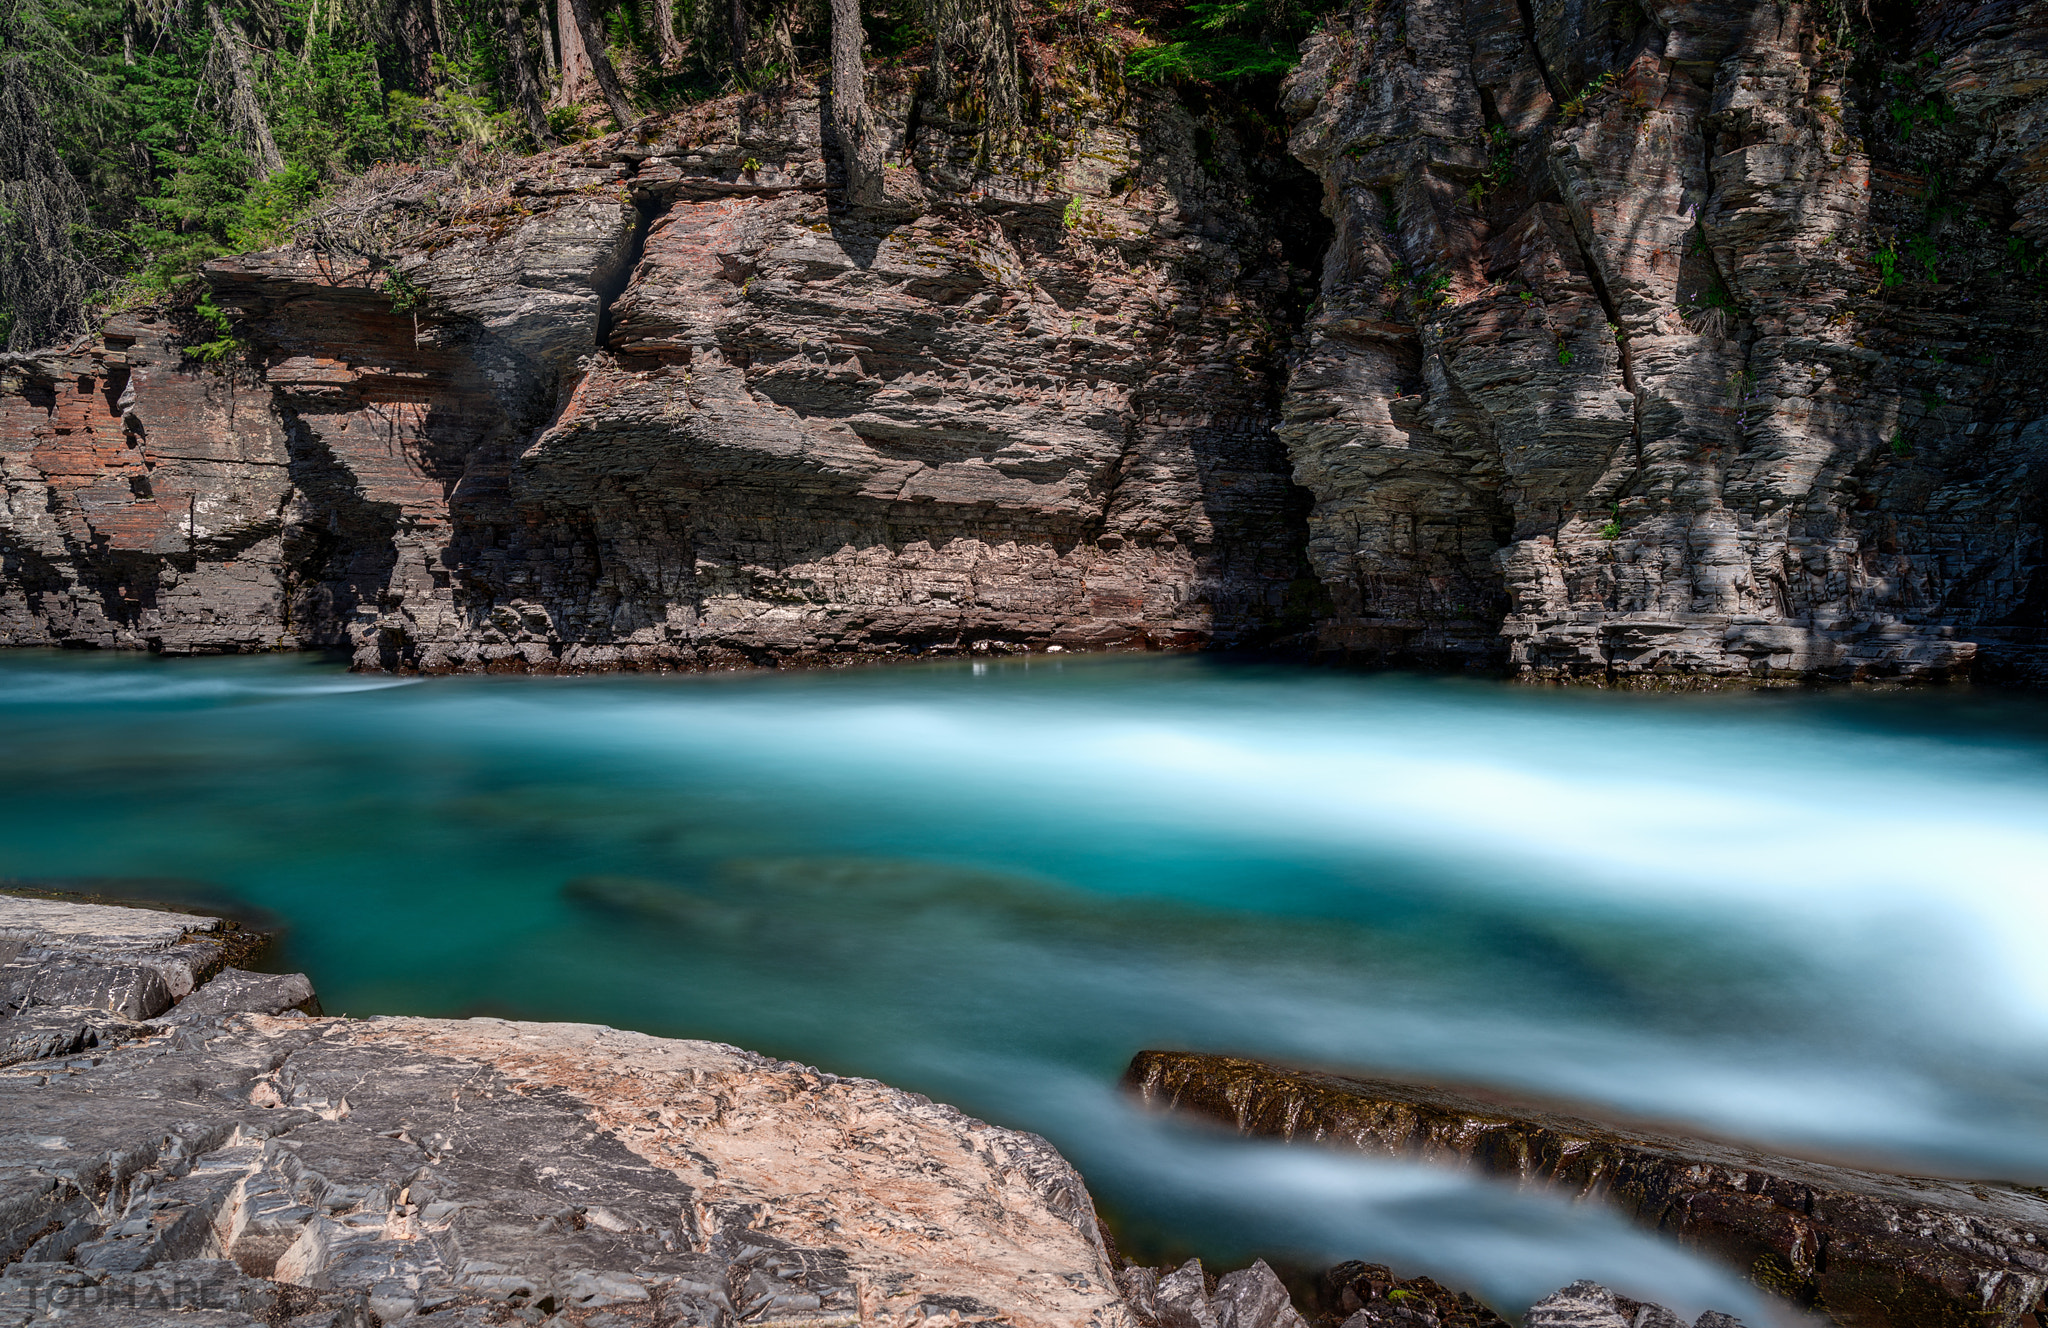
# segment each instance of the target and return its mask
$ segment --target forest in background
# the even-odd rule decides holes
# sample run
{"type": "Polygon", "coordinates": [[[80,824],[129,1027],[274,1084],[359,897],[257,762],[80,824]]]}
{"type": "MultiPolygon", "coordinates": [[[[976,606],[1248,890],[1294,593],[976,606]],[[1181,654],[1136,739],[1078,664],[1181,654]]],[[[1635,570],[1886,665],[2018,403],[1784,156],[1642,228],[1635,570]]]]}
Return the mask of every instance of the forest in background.
{"type": "Polygon", "coordinates": [[[1017,132],[1036,115],[1043,52],[1085,35],[1135,79],[1202,87],[1258,86],[1268,101],[1307,30],[1331,0],[754,0],[0,0],[0,341],[9,351],[76,342],[112,308],[198,297],[198,266],[212,257],[285,244],[336,188],[386,163],[425,164],[532,151],[629,125],[638,117],[737,91],[762,90],[825,72],[835,52],[833,25],[858,27],[850,50],[919,69],[919,92],[997,134],[1017,132]]]}

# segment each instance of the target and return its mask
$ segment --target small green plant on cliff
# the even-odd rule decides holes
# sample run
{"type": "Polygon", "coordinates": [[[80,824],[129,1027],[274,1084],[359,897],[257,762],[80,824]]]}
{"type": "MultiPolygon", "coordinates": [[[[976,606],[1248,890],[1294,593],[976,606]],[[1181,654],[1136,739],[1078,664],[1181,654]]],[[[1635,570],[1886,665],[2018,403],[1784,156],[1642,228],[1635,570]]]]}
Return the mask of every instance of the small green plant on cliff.
{"type": "Polygon", "coordinates": [[[1742,318],[1743,312],[1738,300],[1715,273],[1705,288],[1694,292],[1685,302],[1683,314],[1687,326],[1694,334],[1722,339],[1728,335],[1730,324],[1742,318]]]}
{"type": "Polygon", "coordinates": [[[1557,348],[1557,362],[1562,367],[1568,367],[1575,357],[1572,351],[1561,343],[1557,348]]]}
{"type": "Polygon", "coordinates": [[[1561,119],[1567,123],[1584,113],[1591,100],[1612,85],[1616,76],[1613,70],[1603,71],[1576,93],[1567,97],[1560,107],[1561,119]]]}
{"type": "Polygon", "coordinates": [[[1619,501],[1610,504],[1611,517],[1602,527],[1600,533],[1603,538],[1609,541],[1617,539],[1622,531],[1620,516],[1619,501]]]}
{"type": "Polygon", "coordinates": [[[1070,231],[1080,226],[1086,217],[1086,209],[1080,196],[1073,196],[1065,206],[1062,216],[1063,226],[1070,231]]]}
{"type": "Polygon", "coordinates": [[[1466,192],[1466,201],[1475,207],[1481,206],[1489,192],[1513,182],[1516,139],[1504,126],[1496,125],[1488,128],[1482,136],[1481,145],[1488,153],[1488,163],[1466,192]]]}
{"type": "Polygon", "coordinates": [[[235,332],[231,315],[216,305],[210,293],[201,298],[193,310],[213,335],[210,339],[184,348],[187,353],[206,364],[219,365],[246,354],[250,347],[249,342],[235,332]]]}
{"type": "Polygon", "coordinates": [[[1940,251],[1930,236],[1923,234],[1913,234],[1908,241],[1908,252],[1914,261],[1922,267],[1930,284],[1937,283],[1939,279],[1937,267],[1937,261],[1940,251]]]}
{"type": "Polygon", "coordinates": [[[1885,108],[1901,141],[1909,141],[1918,126],[1937,126],[1953,122],[1956,112],[1947,104],[1937,85],[1935,70],[1939,59],[1931,50],[1907,68],[1891,71],[1889,78],[1894,94],[1885,108]]]}
{"type": "Polygon", "coordinates": [[[1879,271],[1879,288],[1890,288],[1903,284],[1904,278],[1898,271],[1899,256],[1895,243],[1887,239],[1873,251],[1871,257],[1879,271]]]}
{"type": "Polygon", "coordinates": [[[391,298],[391,311],[395,314],[409,314],[412,320],[415,346],[419,345],[419,310],[424,302],[425,292],[406,273],[393,269],[386,271],[381,291],[391,298]]]}
{"type": "Polygon", "coordinates": [[[750,156],[741,163],[741,170],[749,176],[753,175],[761,169],[761,164],[759,160],[750,156]]]}
{"type": "Polygon", "coordinates": [[[405,313],[416,313],[424,298],[424,291],[405,273],[392,268],[386,272],[380,290],[391,299],[391,310],[394,314],[405,313]]]}
{"type": "Polygon", "coordinates": [[[1911,442],[1906,438],[1903,429],[1895,430],[1888,443],[1889,448],[1894,455],[1902,458],[1911,456],[1913,450],[1911,442]]]}

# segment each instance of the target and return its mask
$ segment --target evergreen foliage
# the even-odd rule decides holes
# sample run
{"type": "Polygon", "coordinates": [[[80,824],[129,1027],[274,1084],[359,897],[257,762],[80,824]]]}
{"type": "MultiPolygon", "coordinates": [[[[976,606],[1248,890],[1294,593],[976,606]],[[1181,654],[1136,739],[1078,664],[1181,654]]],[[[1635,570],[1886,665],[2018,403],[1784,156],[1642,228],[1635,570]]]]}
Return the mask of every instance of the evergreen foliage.
{"type": "Polygon", "coordinates": [[[1186,7],[1188,22],[1177,30],[1174,40],[1135,50],[1125,65],[1130,76],[1149,82],[1187,82],[1228,83],[1284,75],[1300,61],[1298,43],[1323,14],[1335,7],[1334,0],[1197,0],[1186,7]]]}

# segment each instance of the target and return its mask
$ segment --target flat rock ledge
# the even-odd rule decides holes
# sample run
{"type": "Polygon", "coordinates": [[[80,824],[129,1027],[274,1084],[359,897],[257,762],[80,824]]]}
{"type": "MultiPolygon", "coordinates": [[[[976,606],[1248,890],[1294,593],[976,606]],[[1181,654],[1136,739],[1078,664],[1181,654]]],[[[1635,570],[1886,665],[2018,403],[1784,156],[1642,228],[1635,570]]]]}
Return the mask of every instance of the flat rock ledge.
{"type": "Polygon", "coordinates": [[[312,997],[305,979],[222,970],[203,981],[209,918],[0,898],[0,935],[17,948],[0,977],[10,1002],[0,1037],[29,1023],[0,1079],[0,1328],[50,1322],[191,1328],[364,1328],[421,1315],[424,1324],[733,1325],[1009,1324],[1019,1328],[1135,1328],[1079,1176],[1045,1140],[980,1122],[920,1096],[707,1042],[669,1040],[589,1025],[309,1016],[293,1008],[312,997]]]}
{"type": "MultiPolygon", "coordinates": [[[[2032,1328],[2048,1287],[2048,1200],[2030,1188],[1879,1173],[1772,1155],[1728,1144],[1654,1133],[1409,1083],[1354,1078],[1208,1054],[1146,1051],[1133,1058],[1125,1084],[1154,1106],[1212,1118],[1247,1134],[1339,1146],[1370,1154],[1446,1161],[1608,1202],[1642,1223],[1735,1264],[1761,1286],[1846,1328],[1938,1328],[1945,1325],[2032,1328]]],[[[1579,1283],[1531,1310],[1527,1328],[1617,1324],[1655,1328],[1673,1317],[1643,1319],[1608,1292],[1579,1283]]]]}

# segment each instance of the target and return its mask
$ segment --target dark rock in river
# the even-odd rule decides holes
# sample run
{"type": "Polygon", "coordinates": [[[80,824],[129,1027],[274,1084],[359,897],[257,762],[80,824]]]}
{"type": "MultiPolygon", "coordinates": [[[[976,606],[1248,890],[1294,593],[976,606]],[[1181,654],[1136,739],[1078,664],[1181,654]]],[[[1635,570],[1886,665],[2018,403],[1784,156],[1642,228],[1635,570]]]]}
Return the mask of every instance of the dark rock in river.
{"type": "Polygon", "coordinates": [[[1425,1277],[1400,1279],[1387,1266],[1353,1261],[1338,1265],[1323,1276],[1328,1300],[1335,1311],[1324,1319],[1343,1328],[1508,1328],[1507,1322],[1467,1293],[1454,1292],[1425,1277]]]}
{"type": "Polygon", "coordinates": [[[1607,1201],[1638,1220],[1744,1268],[1754,1280],[1843,1325],[1859,1328],[1927,1328],[1948,1324],[2019,1328],[2041,1304],[2048,1285],[2048,1201],[2035,1192],[2007,1185],[1900,1176],[1776,1156],[1737,1146],[1608,1125],[1423,1086],[1297,1070],[1221,1056],[1148,1050],[1134,1058],[1125,1080],[1151,1104],[1207,1116],[1250,1134],[1336,1145],[1372,1154],[1446,1161],[1607,1201]]]}

